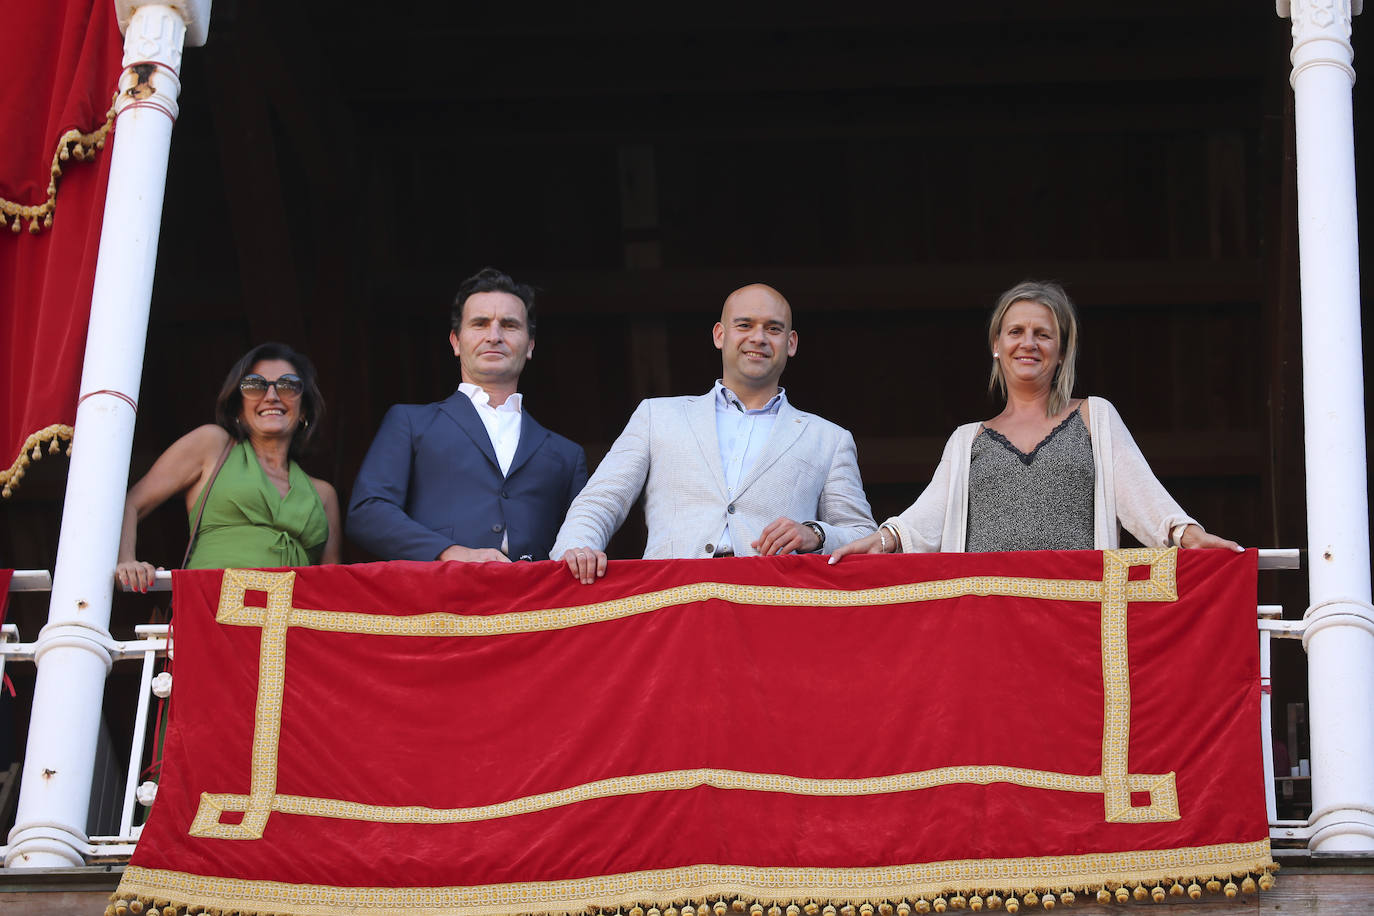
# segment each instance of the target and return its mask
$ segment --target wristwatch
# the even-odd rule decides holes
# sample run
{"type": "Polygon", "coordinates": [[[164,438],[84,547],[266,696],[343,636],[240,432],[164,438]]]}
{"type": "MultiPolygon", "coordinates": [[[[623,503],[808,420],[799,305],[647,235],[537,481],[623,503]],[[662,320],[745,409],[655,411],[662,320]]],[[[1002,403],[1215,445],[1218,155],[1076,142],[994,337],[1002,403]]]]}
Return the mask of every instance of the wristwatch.
{"type": "Polygon", "coordinates": [[[817,535],[818,541],[818,545],[814,548],[805,552],[820,552],[825,547],[826,538],[824,530],[818,522],[810,521],[806,521],[801,523],[810,529],[817,535]]]}

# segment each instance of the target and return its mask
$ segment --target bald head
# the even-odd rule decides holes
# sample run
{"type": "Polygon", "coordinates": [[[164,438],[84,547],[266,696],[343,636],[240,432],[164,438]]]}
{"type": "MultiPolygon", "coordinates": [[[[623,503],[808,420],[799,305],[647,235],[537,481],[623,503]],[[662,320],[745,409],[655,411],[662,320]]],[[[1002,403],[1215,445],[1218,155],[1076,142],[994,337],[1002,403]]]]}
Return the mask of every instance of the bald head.
{"type": "Polygon", "coordinates": [[[721,322],[726,323],[732,304],[751,303],[773,303],[781,307],[785,315],[786,326],[790,330],[792,326],[792,315],[790,305],[782,294],[773,287],[760,283],[746,285],[736,290],[729,295],[725,301],[722,311],[721,322]]]}
{"type": "Polygon", "coordinates": [[[796,354],[797,334],[793,329],[791,309],[785,298],[776,290],[764,284],[752,284],[734,291],[725,301],[720,320],[713,329],[714,344],[722,353],[722,381],[749,409],[760,407],[777,392],[779,380],[789,357],[796,354]]]}

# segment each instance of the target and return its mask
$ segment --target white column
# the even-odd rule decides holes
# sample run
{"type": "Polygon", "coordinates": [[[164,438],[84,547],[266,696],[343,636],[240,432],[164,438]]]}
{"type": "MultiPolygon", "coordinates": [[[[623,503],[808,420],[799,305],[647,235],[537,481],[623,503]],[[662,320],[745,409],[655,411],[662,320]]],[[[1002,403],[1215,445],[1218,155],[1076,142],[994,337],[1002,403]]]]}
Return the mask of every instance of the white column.
{"type": "Polygon", "coordinates": [[[1360,11],[1360,0],[1278,0],[1278,13],[1291,16],[1293,40],[1291,83],[1295,93],[1300,274],[1301,279],[1310,595],[1304,644],[1308,652],[1313,804],[1311,850],[1326,852],[1374,852],[1374,609],[1370,605],[1371,589],[1353,133],[1352,88],[1355,77],[1350,39],[1352,16],[1360,11]]]}
{"type": "Polygon", "coordinates": [[[38,636],[36,685],[18,809],[4,865],[12,868],[82,866],[88,843],[85,833],[105,679],[112,665],[108,624],[143,357],[172,126],[176,117],[181,57],[190,26],[192,43],[205,43],[211,0],[168,0],[171,5],[116,2],[125,39],[109,179],[74,436],[48,622],[38,636]]]}

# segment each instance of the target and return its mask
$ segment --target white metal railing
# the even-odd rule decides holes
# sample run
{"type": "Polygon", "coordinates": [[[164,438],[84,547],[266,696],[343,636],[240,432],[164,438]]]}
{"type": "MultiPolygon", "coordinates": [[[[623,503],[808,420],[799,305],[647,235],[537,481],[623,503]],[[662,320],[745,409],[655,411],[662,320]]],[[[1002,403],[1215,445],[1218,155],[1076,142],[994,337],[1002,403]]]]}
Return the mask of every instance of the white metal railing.
{"type": "Polygon", "coordinates": [[[10,593],[25,592],[47,592],[51,590],[52,580],[50,572],[46,570],[27,569],[13,571],[9,589],[10,593]]]}
{"type": "Polygon", "coordinates": [[[19,640],[19,633],[17,625],[8,623],[0,627],[0,678],[3,678],[6,661],[10,653],[10,646],[17,644],[19,640]]]}
{"type": "MultiPolygon", "coordinates": [[[[168,697],[171,687],[170,674],[155,674],[158,659],[168,655],[168,627],[164,625],[137,625],[134,640],[112,643],[111,654],[115,662],[138,660],[142,662],[118,833],[106,836],[91,836],[86,854],[90,862],[122,858],[131,855],[142,828],[133,823],[138,804],[150,806],[157,790],[154,783],[140,783],[141,764],[148,731],[153,696],[168,697]]],[[[1271,638],[1301,639],[1307,625],[1303,620],[1283,620],[1281,605],[1258,605],[1258,623],[1261,686],[1261,727],[1266,804],[1271,839],[1290,843],[1308,840],[1312,831],[1308,821],[1278,819],[1273,756],[1271,674],[1271,638]]],[[[0,676],[8,659],[32,661],[37,643],[22,643],[16,625],[6,623],[0,630],[0,676]]],[[[1259,569],[1298,569],[1301,561],[1298,549],[1260,549],[1258,560],[1259,569]]],[[[49,591],[52,577],[44,570],[16,570],[9,591],[49,591]]],[[[170,591],[171,572],[159,570],[150,591],[170,591]]],[[[1,861],[6,847],[0,847],[1,861]]]]}
{"type": "MultiPolygon", "coordinates": [[[[85,854],[89,862],[126,858],[131,855],[142,828],[134,823],[137,801],[149,806],[155,793],[155,785],[140,786],[141,765],[148,731],[152,696],[169,696],[171,683],[170,675],[155,674],[158,659],[168,655],[168,625],[141,625],[135,627],[135,640],[112,642],[109,647],[113,662],[141,661],[142,665],[134,711],[134,724],[122,795],[121,817],[115,834],[90,836],[85,854]]],[[[8,660],[33,662],[38,643],[20,642],[17,625],[5,624],[0,630],[0,676],[8,660]]],[[[38,592],[51,590],[51,575],[45,570],[16,570],[10,584],[10,592],[38,592]]],[[[162,572],[157,591],[170,590],[170,573],[162,572]]],[[[7,848],[0,846],[0,862],[7,848]]]]}
{"type": "MultiPolygon", "coordinates": [[[[1266,804],[1271,840],[1288,843],[1304,842],[1310,838],[1312,831],[1309,821],[1280,819],[1277,813],[1276,780],[1302,779],[1286,774],[1280,776],[1274,772],[1272,718],[1271,641],[1274,638],[1302,639],[1308,622],[1304,620],[1282,620],[1282,607],[1277,605],[1259,605],[1258,618],[1261,687],[1261,725],[1266,804]]],[[[1260,568],[1283,569],[1299,569],[1299,551],[1268,551],[1260,550],[1260,568]],[[1266,565],[1266,554],[1271,555],[1266,565]],[[1283,558],[1273,555],[1283,553],[1283,558]]]]}
{"type": "Polygon", "coordinates": [[[141,660],[142,664],[135,707],[135,717],[122,799],[121,817],[117,834],[108,836],[90,836],[94,857],[130,856],[143,826],[133,824],[137,802],[150,807],[156,793],[156,782],[140,782],[143,749],[146,743],[153,695],[165,700],[170,695],[172,678],[170,672],[155,673],[158,658],[166,658],[169,653],[168,639],[169,627],[164,624],[135,626],[136,640],[116,644],[115,661],[141,660]]]}
{"type": "Polygon", "coordinates": [[[150,592],[166,592],[171,591],[171,570],[159,569],[155,573],[154,581],[148,590],[150,592]]]}

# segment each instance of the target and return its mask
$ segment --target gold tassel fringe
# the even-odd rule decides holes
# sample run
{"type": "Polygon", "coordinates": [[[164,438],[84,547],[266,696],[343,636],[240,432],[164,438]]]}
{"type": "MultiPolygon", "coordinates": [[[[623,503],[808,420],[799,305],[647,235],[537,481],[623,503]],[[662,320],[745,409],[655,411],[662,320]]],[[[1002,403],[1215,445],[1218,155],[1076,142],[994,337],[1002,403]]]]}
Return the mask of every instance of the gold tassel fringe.
{"type": "MultiPolygon", "coordinates": [[[[1269,864],[1257,876],[1246,872],[1213,876],[1183,876],[1145,881],[1107,882],[1096,887],[984,887],[948,888],[937,894],[907,899],[859,900],[782,900],[736,896],[699,900],[695,898],[639,902],[629,906],[589,907],[584,910],[526,913],[522,916],[719,916],[732,913],[755,916],[873,916],[943,913],[954,910],[1019,912],[1023,909],[1053,910],[1057,905],[1072,906],[1079,897],[1102,904],[1152,901],[1157,904],[1182,895],[1199,899],[1203,882],[1210,892],[1233,898],[1239,893],[1249,894],[1272,889],[1278,864],[1269,864]]],[[[294,916],[294,909],[261,910],[120,893],[115,891],[104,916],[230,916],[294,916]]]]}
{"type": "Polygon", "coordinates": [[[42,204],[26,205],[0,198],[0,228],[8,224],[12,233],[19,234],[23,220],[27,220],[29,233],[36,235],[44,228],[51,228],[55,211],[58,180],[63,172],[62,163],[74,158],[79,161],[93,160],[98,149],[103,149],[108,135],[113,128],[115,115],[114,103],[117,93],[112,99],[103,125],[90,132],[71,129],[60,135],[50,168],[50,180],[47,186],[47,198],[42,204]]]}
{"type": "Polygon", "coordinates": [[[70,443],[74,432],[72,426],[63,424],[54,424],[34,433],[27,438],[13,464],[7,469],[0,470],[0,496],[7,498],[11,497],[13,490],[23,478],[29,465],[43,457],[42,444],[48,443],[48,454],[56,454],[60,447],[60,442],[64,440],[68,443],[66,451],[67,455],[71,454],[70,443]]]}

